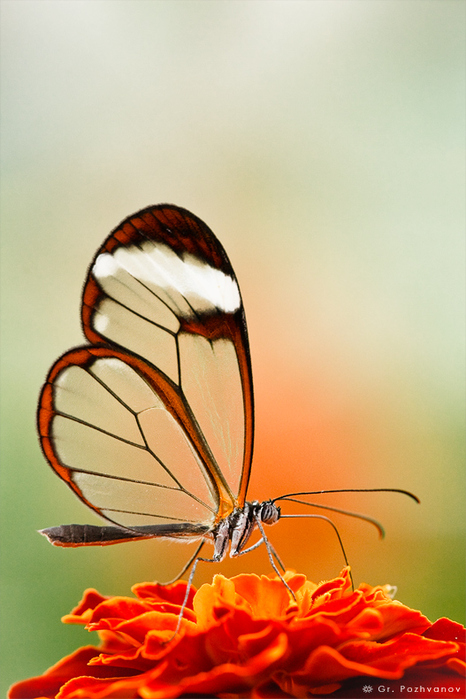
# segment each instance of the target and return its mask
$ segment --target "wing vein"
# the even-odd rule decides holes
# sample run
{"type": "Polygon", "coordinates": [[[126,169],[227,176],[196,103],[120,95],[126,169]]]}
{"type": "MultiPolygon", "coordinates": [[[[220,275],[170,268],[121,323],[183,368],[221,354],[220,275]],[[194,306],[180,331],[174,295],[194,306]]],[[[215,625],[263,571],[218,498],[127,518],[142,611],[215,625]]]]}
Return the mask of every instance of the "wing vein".
{"type": "MultiPolygon", "coordinates": [[[[137,448],[150,454],[156,461],[174,481],[180,487],[176,488],[170,488],[170,486],[159,486],[177,490],[181,490],[191,497],[207,507],[206,503],[198,498],[183,487],[181,483],[172,472],[148,445],[146,438],[139,422],[139,418],[138,414],[135,415],[139,430],[145,445],[141,445],[124,438],[74,416],[56,410],[56,414],[64,417],[110,437],[137,448]]],[[[81,470],[84,472],[111,478],[116,478],[118,477],[85,470],[81,470]]],[[[122,477],[121,479],[139,483],[146,483],[144,482],[122,477]]],[[[199,469],[204,480],[207,480],[201,469],[199,469]]],[[[71,469],[73,470],[80,471],[80,469],[71,469]]]]}
{"type": "MultiPolygon", "coordinates": [[[[183,493],[197,502],[213,513],[215,514],[215,510],[198,497],[181,486],[177,488],[143,480],[134,479],[122,476],[116,476],[109,474],[105,474],[90,470],[66,466],[71,471],[77,473],[84,473],[102,478],[105,478],[118,481],[131,482],[140,485],[144,485],[183,493]]],[[[102,508],[106,510],[110,508],[102,508]]]]}
{"type": "Polygon", "coordinates": [[[92,366],[89,368],[85,368],[85,371],[97,382],[116,400],[132,414],[136,418],[138,413],[134,410],[104,382],[101,378],[94,374],[92,370],[92,366]]]}
{"type": "MultiPolygon", "coordinates": [[[[170,330],[165,326],[158,323],[152,320],[146,316],[136,311],[120,301],[106,292],[107,298],[111,299],[115,303],[129,312],[143,320],[175,337],[176,333],[170,330]]],[[[100,313],[104,315],[99,309],[98,307],[94,306],[92,308],[96,313],[100,313]]]]}
{"type": "MultiPolygon", "coordinates": [[[[183,523],[190,520],[173,517],[166,515],[159,515],[155,514],[122,509],[105,507],[106,508],[101,508],[108,512],[116,512],[125,514],[140,515],[148,517],[152,517],[160,519],[168,520],[176,522],[181,522],[183,523]]],[[[125,526],[124,528],[132,529],[132,527],[125,526]]]]}
{"type": "MultiPolygon", "coordinates": [[[[146,446],[144,446],[108,431],[94,424],[89,423],[82,419],[72,415],[56,410],[55,415],[61,416],[88,427],[122,442],[135,447],[139,449],[146,450],[146,446]]],[[[138,425],[139,430],[141,429],[139,423],[138,425]]],[[[151,454],[156,458],[155,454],[151,454]]],[[[137,414],[136,417],[135,415],[137,422],[137,414]]]]}
{"type": "Polygon", "coordinates": [[[139,413],[136,416],[136,421],[145,445],[145,447],[140,447],[146,450],[149,454],[153,456],[159,464],[163,467],[166,472],[178,485],[180,489],[184,489],[181,483],[175,476],[169,468],[161,460],[150,447],[147,440],[143,430],[140,424],[139,417],[139,413]]]}

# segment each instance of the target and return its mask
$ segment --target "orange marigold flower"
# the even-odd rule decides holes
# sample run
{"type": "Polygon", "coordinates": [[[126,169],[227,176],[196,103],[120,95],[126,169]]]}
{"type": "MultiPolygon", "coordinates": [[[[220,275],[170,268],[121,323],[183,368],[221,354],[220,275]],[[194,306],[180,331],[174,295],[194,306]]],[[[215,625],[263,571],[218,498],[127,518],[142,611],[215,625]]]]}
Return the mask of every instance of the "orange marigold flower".
{"type": "Polygon", "coordinates": [[[403,678],[404,687],[415,681],[426,687],[441,686],[451,696],[464,697],[465,647],[465,628],[445,618],[432,623],[419,612],[391,599],[389,586],[374,587],[364,584],[352,591],[348,568],[338,578],[315,585],[303,575],[287,572],[285,578],[297,597],[294,602],[280,580],[246,573],[229,579],[217,574],[211,583],[191,591],[179,633],[173,637],[186,588],[185,581],[166,587],[151,582],[133,586],[134,597],[104,597],[94,590],[87,590],[82,601],[63,622],[84,624],[88,630],[98,632],[101,642],[100,647],[86,646],[60,661],[41,676],[17,683],[10,690],[9,699],[78,699],[124,698],[161,699],[184,696],[245,697],[257,698],[296,697],[329,694],[359,697],[371,691],[374,679],[383,680],[387,692],[393,696],[393,683],[403,678]]]}

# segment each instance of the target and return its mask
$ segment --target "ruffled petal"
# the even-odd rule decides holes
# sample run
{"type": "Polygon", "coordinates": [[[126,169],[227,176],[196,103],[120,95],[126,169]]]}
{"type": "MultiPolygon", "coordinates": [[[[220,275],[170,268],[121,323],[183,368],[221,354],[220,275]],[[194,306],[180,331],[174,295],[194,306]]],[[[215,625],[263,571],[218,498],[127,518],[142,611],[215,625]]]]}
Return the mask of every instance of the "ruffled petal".
{"type": "Polygon", "coordinates": [[[134,597],[104,597],[94,590],[87,590],[78,606],[64,618],[64,622],[85,625],[88,630],[97,632],[101,641],[100,648],[86,647],[68,656],[40,676],[14,685],[10,691],[9,699],[158,699],[194,695],[259,699],[285,697],[303,698],[312,696],[361,697],[363,680],[370,685],[382,681],[392,690],[395,681],[412,682],[421,676],[424,685],[434,687],[434,679],[457,695],[465,670],[465,628],[449,619],[440,619],[433,624],[419,612],[391,599],[389,587],[362,585],[353,591],[348,569],[344,569],[339,577],[316,585],[301,575],[288,571],[284,577],[296,596],[294,601],[280,579],[243,574],[229,579],[219,574],[198,590],[191,589],[177,633],[181,610],[187,587],[185,581],[166,586],[143,582],[133,587],[134,597]]]}

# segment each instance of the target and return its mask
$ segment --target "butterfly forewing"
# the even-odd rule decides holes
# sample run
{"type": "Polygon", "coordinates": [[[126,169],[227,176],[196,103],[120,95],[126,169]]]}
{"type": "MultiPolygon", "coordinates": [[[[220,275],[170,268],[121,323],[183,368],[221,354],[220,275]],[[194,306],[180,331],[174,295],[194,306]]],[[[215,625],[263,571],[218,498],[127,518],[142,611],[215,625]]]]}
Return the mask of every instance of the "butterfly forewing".
{"type": "Polygon", "coordinates": [[[44,451],[53,468],[92,509],[113,522],[126,527],[181,522],[213,526],[216,521],[244,503],[252,455],[253,417],[251,370],[244,313],[237,281],[223,248],[205,224],[191,214],[175,207],[162,206],[149,208],[126,220],[111,234],[93,260],[84,289],[82,317],[85,334],[93,345],[68,352],[52,368],[42,394],[39,415],[39,428],[44,451]]]}

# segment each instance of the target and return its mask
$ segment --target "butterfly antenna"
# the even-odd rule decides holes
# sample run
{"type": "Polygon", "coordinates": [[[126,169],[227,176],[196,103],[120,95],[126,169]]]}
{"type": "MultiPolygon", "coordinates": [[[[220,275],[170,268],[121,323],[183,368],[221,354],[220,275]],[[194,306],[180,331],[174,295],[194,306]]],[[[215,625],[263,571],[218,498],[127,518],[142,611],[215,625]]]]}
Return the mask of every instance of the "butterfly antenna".
{"type": "Polygon", "coordinates": [[[301,504],[334,512],[356,518],[363,520],[373,525],[378,531],[380,538],[384,538],[385,534],[383,526],[375,519],[369,516],[335,507],[315,503],[311,503],[306,501],[286,496],[283,496],[276,499],[301,504]]]}
{"type": "Polygon", "coordinates": [[[384,492],[391,492],[406,495],[418,503],[420,503],[420,499],[415,495],[409,491],[401,489],[387,488],[350,488],[346,489],[336,489],[312,491],[303,491],[284,494],[272,500],[272,503],[285,498],[300,496],[338,493],[348,493],[355,492],[353,493],[384,492]]]}

